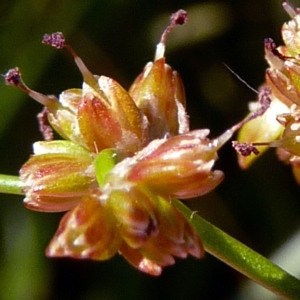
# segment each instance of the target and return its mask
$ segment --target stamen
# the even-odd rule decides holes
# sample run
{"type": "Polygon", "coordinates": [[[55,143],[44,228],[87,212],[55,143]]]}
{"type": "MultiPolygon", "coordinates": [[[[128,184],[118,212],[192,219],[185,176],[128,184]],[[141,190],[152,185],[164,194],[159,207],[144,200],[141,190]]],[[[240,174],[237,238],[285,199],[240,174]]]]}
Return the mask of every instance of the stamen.
{"type": "Polygon", "coordinates": [[[16,67],[9,70],[8,71],[5,75],[1,75],[5,78],[5,83],[8,85],[14,86],[19,88],[26,93],[32,98],[34,99],[43,105],[48,107],[49,108],[50,108],[57,104],[58,102],[57,98],[53,96],[47,96],[33,90],[26,86],[22,79],[21,73],[18,67],[16,67]]]}
{"type": "Polygon", "coordinates": [[[167,37],[170,32],[178,25],[184,25],[188,20],[188,15],[186,11],[181,9],[175,13],[171,15],[170,19],[170,23],[164,31],[161,37],[161,39],[159,43],[158,43],[156,47],[155,60],[157,60],[163,57],[164,57],[165,47],[167,37]]]}
{"type": "Polygon", "coordinates": [[[270,95],[272,90],[268,87],[264,87],[259,93],[259,103],[260,105],[258,109],[249,115],[241,121],[238,123],[234,125],[229,129],[227,130],[216,139],[215,140],[215,144],[217,148],[219,148],[231,138],[233,134],[249,121],[256,118],[257,117],[263,115],[269,107],[271,102],[270,95]]]}
{"type": "Polygon", "coordinates": [[[18,67],[16,67],[9,70],[8,71],[5,75],[1,75],[4,77],[6,85],[13,86],[18,86],[22,83],[21,76],[20,72],[18,67]]]}
{"type": "Polygon", "coordinates": [[[73,56],[74,60],[82,75],[85,82],[92,87],[98,90],[97,80],[96,79],[93,75],[88,69],[82,60],[73,49],[70,45],[66,43],[66,40],[62,32],[58,32],[50,34],[45,34],[42,41],[43,44],[49,45],[57,49],[62,49],[66,48],[71,54],[73,56]]]}
{"type": "MultiPolygon", "coordinates": [[[[211,146],[217,150],[221,148],[225,143],[229,141],[235,132],[248,122],[253,119],[264,114],[269,107],[271,102],[270,95],[272,90],[268,87],[264,87],[259,93],[259,101],[258,101],[260,105],[258,109],[249,115],[241,121],[230,128],[223,133],[218,137],[211,142],[211,146]]],[[[236,141],[233,145],[236,149],[236,150],[242,153],[246,153],[244,156],[250,155],[251,153],[258,154],[258,150],[253,146],[262,145],[258,143],[254,143],[250,145],[244,144],[239,145],[236,141]],[[247,154],[249,152],[250,150],[250,154],[247,154]]],[[[268,143],[263,145],[273,146],[268,143]]]]}
{"type": "Polygon", "coordinates": [[[166,28],[161,37],[160,43],[161,43],[165,44],[166,42],[167,35],[178,25],[182,25],[186,23],[188,20],[188,15],[186,11],[181,9],[175,13],[171,15],[170,19],[170,23],[168,27],[166,28]]]}
{"type": "Polygon", "coordinates": [[[235,150],[240,154],[243,156],[248,156],[252,154],[258,155],[259,153],[258,149],[252,144],[244,143],[240,143],[236,141],[232,141],[232,145],[235,150]]]}
{"type": "Polygon", "coordinates": [[[30,90],[24,83],[21,76],[21,73],[18,67],[16,67],[9,70],[8,70],[6,74],[2,75],[4,77],[6,85],[18,87],[19,88],[25,92],[28,93],[30,90]]]}
{"type": "Polygon", "coordinates": [[[267,110],[270,106],[271,102],[270,94],[271,96],[271,88],[269,87],[263,87],[259,92],[259,98],[258,100],[259,104],[259,108],[255,111],[249,116],[249,121],[263,115],[267,110]]]}

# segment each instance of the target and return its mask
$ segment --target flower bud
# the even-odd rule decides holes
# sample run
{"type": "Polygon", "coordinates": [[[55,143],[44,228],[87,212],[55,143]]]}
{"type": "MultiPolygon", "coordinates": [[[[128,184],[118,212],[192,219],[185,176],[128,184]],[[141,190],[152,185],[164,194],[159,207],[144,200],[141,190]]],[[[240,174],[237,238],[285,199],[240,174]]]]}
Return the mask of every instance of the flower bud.
{"type": "Polygon", "coordinates": [[[151,190],[161,195],[167,195],[184,199],[190,198],[202,195],[214,189],[223,179],[223,173],[217,170],[213,171],[211,170],[217,158],[217,151],[221,145],[230,138],[232,132],[223,134],[220,138],[213,140],[208,139],[209,130],[197,130],[185,134],[176,136],[166,140],[156,140],[151,143],[142,151],[136,155],[136,162],[130,166],[127,177],[129,181],[137,182],[146,185],[151,190]]]}
{"type": "Polygon", "coordinates": [[[154,62],[148,63],[141,74],[136,78],[129,90],[129,93],[139,108],[147,117],[150,123],[150,139],[161,138],[168,134],[171,136],[189,131],[188,118],[185,111],[185,91],[179,74],[166,64],[164,54],[166,37],[171,30],[178,24],[182,25],[187,21],[186,11],[180,10],[171,16],[171,22],[162,35],[161,40],[157,47],[155,58],[154,62]]]}
{"type": "Polygon", "coordinates": [[[183,133],[188,131],[188,121],[185,110],[185,95],[184,88],[178,73],[172,70],[170,66],[165,63],[165,58],[163,57],[152,63],[148,63],[142,73],[137,78],[129,89],[129,93],[143,113],[146,115],[150,123],[150,139],[163,138],[166,134],[175,135],[179,133],[183,133]]]}
{"type": "Polygon", "coordinates": [[[147,121],[129,95],[117,82],[110,78],[101,75],[98,80],[99,91],[94,91],[89,85],[84,85],[82,99],[78,106],[78,120],[80,131],[88,147],[91,151],[96,152],[106,148],[114,148],[123,155],[127,156],[139,150],[148,140],[148,136],[147,121]]]}
{"type": "Polygon", "coordinates": [[[204,253],[203,247],[198,236],[190,224],[186,221],[181,213],[171,204],[169,200],[159,197],[157,200],[155,213],[157,220],[157,231],[148,237],[142,245],[138,248],[129,247],[129,245],[124,243],[120,248],[120,252],[133,266],[142,271],[155,276],[160,275],[163,267],[174,264],[175,262],[174,257],[186,258],[188,254],[192,255],[198,258],[202,257],[204,253]]]}
{"type": "Polygon", "coordinates": [[[51,141],[47,142],[38,142],[34,144],[34,155],[24,164],[20,170],[20,179],[24,182],[26,197],[24,201],[25,206],[31,209],[40,211],[55,212],[68,210],[77,205],[82,196],[88,193],[90,188],[95,186],[95,177],[93,167],[93,158],[91,154],[83,148],[69,141],[51,141]]]}
{"type": "Polygon", "coordinates": [[[157,205],[157,197],[146,189],[138,185],[127,184],[126,188],[124,187],[125,181],[122,188],[112,189],[108,196],[107,203],[112,208],[118,224],[120,224],[120,232],[123,238],[128,245],[133,248],[139,248],[145,243],[150,236],[157,236],[158,226],[156,215],[157,205]]]}
{"type": "Polygon", "coordinates": [[[117,229],[115,220],[109,209],[103,206],[99,200],[99,193],[97,192],[94,194],[90,194],[84,197],[82,201],[71,211],[66,214],[62,219],[55,235],[47,248],[46,252],[47,256],[54,257],[64,257],[68,256],[73,258],[103,260],[108,259],[116,254],[121,244],[121,238],[117,229]]]}

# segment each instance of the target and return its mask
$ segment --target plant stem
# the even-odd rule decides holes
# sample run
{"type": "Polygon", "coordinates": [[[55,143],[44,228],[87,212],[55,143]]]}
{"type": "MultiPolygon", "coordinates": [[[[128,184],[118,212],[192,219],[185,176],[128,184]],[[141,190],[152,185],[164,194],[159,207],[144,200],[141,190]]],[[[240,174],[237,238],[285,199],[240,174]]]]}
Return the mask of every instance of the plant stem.
{"type": "Polygon", "coordinates": [[[266,288],[276,294],[286,299],[300,299],[300,281],[261,255],[219,229],[198,215],[194,213],[180,201],[174,200],[175,205],[193,225],[201,238],[206,251],[233,268],[266,288]]]}
{"type": "Polygon", "coordinates": [[[14,194],[21,195],[23,194],[22,189],[23,189],[23,185],[18,176],[15,176],[0,174],[0,193],[14,194]]]}

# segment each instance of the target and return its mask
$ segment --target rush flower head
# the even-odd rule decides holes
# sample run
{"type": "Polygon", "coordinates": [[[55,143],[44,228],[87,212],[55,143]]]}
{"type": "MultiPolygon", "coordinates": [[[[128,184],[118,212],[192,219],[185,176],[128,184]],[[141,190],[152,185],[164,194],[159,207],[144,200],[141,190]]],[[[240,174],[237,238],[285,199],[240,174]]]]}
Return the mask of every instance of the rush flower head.
{"type": "Polygon", "coordinates": [[[47,256],[65,256],[103,260],[120,253],[134,266],[143,272],[153,275],[160,275],[163,267],[174,264],[175,257],[184,258],[190,255],[200,258],[204,253],[200,239],[186,219],[172,203],[172,197],[190,198],[211,191],[223,178],[222,171],[211,171],[216,157],[216,152],[220,144],[207,139],[208,130],[198,131],[189,133],[188,119],[185,110],[184,88],[178,74],[165,64],[164,49],[167,35],[175,26],[184,24],[187,20],[186,11],[180,10],[171,16],[170,24],[164,32],[157,47],[155,61],[147,66],[128,92],[118,83],[109,77],[93,75],[68,43],[61,32],[44,35],[43,43],[58,49],[67,49],[72,55],[83,77],[82,89],[73,88],[62,92],[59,97],[44,95],[31,89],[24,83],[19,69],[15,68],[8,71],[4,76],[7,85],[16,86],[43,105],[44,109],[38,116],[40,127],[46,141],[34,143],[34,153],[20,170],[20,179],[24,182],[25,206],[30,209],[46,212],[68,211],[63,218],[57,231],[47,249],[47,256]],[[52,140],[53,134],[48,122],[65,140],[52,140]],[[161,184],[153,184],[157,178],[161,184]]]}
{"type": "Polygon", "coordinates": [[[239,164],[244,168],[248,167],[255,159],[258,153],[260,154],[269,147],[276,147],[279,159],[291,164],[297,181],[300,184],[300,167],[299,163],[300,147],[299,117],[300,115],[300,87],[299,83],[300,73],[300,61],[299,57],[300,49],[300,10],[293,7],[289,2],[284,2],[283,7],[292,19],[284,24],[281,31],[284,45],[277,47],[274,41],[270,38],[265,39],[265,57],[270,67],[266,71],[266,83],[272,92],[270,96],[271,101],[270,108],[264,115],[244,125],[239,134],[239,143],[235,143],[234,146],[239,153],[239,164]]]}

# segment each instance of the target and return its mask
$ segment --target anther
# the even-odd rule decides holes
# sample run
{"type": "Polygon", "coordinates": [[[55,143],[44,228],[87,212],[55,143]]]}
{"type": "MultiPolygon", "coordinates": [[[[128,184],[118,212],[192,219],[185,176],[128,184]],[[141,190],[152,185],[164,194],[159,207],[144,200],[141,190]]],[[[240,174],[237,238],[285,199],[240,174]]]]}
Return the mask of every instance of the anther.
{"type": "Polygon", "coordinates": [[[42,40],[43,45],[44,44],[49,45],[57,49],[62,49],[66,48],[71,54],[73,56],[74,60],[82,75],[85,82],[92,87],[96,89],[98,89],[97,81],[95,77],[93,75],[88,69],[82,60],[73,49],[69,44],[67,44],[66,40],[62,32],[57,32],[55,33],[49,34],[45,34],[42,40]]]}

